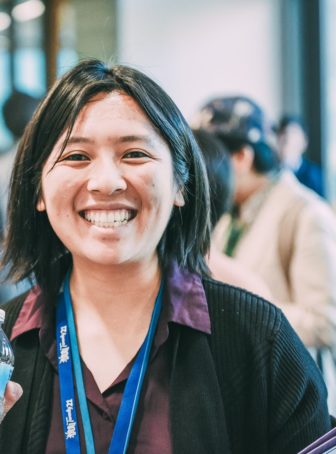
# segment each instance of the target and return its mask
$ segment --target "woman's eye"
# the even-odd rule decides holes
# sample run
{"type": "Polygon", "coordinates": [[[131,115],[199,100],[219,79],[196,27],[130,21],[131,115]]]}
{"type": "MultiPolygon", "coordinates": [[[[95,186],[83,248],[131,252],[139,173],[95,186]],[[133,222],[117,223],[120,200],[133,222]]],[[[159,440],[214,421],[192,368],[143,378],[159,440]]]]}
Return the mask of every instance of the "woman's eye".
{"type": "Polygon", "coordinates": [[[83,161],[88,160],[88,157],[85,155],[81,153],[74,153],[67,155],[61,158],[61,160],[68,161],[83,161]]]}
{"type": "Polygon", "coordinates": [[[148,154],[140,150],[131,150],[133,151],[129,151],[123,156],[126,158],[149,158],[148,154]]]}

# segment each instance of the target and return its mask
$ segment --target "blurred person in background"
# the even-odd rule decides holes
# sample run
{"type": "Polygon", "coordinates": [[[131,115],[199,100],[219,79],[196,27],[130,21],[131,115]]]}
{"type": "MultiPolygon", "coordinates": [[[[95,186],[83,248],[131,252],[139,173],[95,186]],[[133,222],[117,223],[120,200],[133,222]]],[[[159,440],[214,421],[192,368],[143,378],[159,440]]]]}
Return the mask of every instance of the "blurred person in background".
{"type": "Polygon", "coordinates": [[[40,99],[22,91],[14,90],[4,102],[2,110],[4,121],[13,138],[13,145],[9,150],[0,157],[0,211],[3,227],[6,223],[6,216],[8,193],[9,182],[16,153],[17,147],[25,128],[31,119],[40,99]]]}
{"type": "Polygon", "coordinates": [[[284,115],[280,120],[276,128],[277,140],[277,148],[279,155],[281,161],[285,167],[291,170],[300,182],[323,197],[325,196],[323,176],[322,170],[320,166],[307,158],[305,154],[309,143],[307,130],[303,121],[299,116],[293,115],[284,115]]]}
{"type": "Polygon", "coordinates": [[[207,103],[197,115],[197,124],[215,134],[226,146],[231,154],[235,177],[234,206],[230,214],[223,217],[217,225],[214,234],[214,241],[220,251],[234,257],[262,278],[271,290],[275,302],[283,311],[321,368],[329,389],[329,405],[332,412],[336,413],[336,380],[334,359],[336,340],[336,218],[330,207],[319,196],[299,182],[290,171],[281,169],[274,147],[275,142],[271,124],[260,107],[252,100],[244,96],[216,98],[207,103]]]}
{"type": "MultiPolygon", "coordinates": [[[[211,225],[213,230],[223,214],[229,213],[233,205],[234,187],[234,177],[230,155],[225,146],[215,135],[203,129],[193,129],[193,133],[202,152],[206,166],[209,181],[211,206],[211,225]]],[[[271,291],[259,276],[246,267],[236,259],[225,254],[219,250],[212,240],[208,257],[208,264],[213,278],[233,285],[247,289],[269,300],[272,300],[271,291]]]]}
{"type": "MultiPolygon", "coordinates": [[[[6,153],[0,156],[0,224],[1,228],[0,237],[3,238],[6,227],[7,219],[7,212],[8,190],[11,172],[15,158],[18,145],[25,128],[31,119],[34,112],[40,100],[39,98],[33,96],[15,89],[4,102],[2,111],[5,124],[12,135],[13,139],[13,145],[6,153]]],[[[28,285],[28,283],[22,283],[17,285],[7,284],[0,282],[0,303],[6,301],[11,297],[13,297],[23,291],[28,285]]]]}

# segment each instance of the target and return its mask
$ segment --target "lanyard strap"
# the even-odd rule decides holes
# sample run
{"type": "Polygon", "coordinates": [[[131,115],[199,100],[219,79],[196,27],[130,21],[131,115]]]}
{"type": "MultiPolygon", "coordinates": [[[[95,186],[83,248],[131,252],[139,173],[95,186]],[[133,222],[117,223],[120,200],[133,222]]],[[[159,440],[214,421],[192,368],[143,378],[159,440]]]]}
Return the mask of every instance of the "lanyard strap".
{"type": "MultiPolygon", "coordinates": [[[[86,448],[87,454],[95,454],[93,437],[84,384],[72,305],[69,284],[69,273],[64,280],[63,293],[59,294],[57,309],[56,334],[61,405],[66,452],[70,454],[80,454],[80,446],[77,417],[75,405],[75,390],[72,370],[73,366],[80,411],[82,418],[86,448]]],[[[151,348],[162,306],[163,285],[161,285],[154,307],[148,333],[137,355],[125,387],[114,430],[108,454],[122,454],[126,453],[137,408],[144,378],[148,365],[151,348]]]]}
{"type": "Polygon", "coordinates": [[[66,449],[67,453],[73,452],[75,454],[80,454],[80,446],[76,410],[74,384],[72,369],[72,356],[70,346],[70,341],[67,321],[65,304],[63,304],[63,295],[61,294],[58,302],[56,316],[56,338],[58,362],[58,368],[60,388],[61,408],[65,441],[66,449]]]}

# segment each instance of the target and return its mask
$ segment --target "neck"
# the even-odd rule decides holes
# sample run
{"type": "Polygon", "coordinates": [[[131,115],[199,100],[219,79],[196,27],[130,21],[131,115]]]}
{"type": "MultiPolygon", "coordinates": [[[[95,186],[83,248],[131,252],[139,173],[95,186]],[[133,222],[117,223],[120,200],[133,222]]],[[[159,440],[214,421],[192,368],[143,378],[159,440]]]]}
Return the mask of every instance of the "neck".
{"type": "Polygon", "coordinates": [[[147,304],[149,300],[154,300],[159,288],[160,282],[160,271],[158,259],[155,255],[151,260],[145,262],[109,267],[91,266],[89,270],[82,266],[80,262],[74,261],[70,282],[71,295],[75,312],[79,311],[88,310],[98,311],[102,314],[111,311],[115,312],[118,311],[126,312],[147,304]]]}
{"type": "Polygon", "coordinates": [[[114,267],[92,267],[88,270],[75,260],[73,266],[70,282],[71,295],[81,356],[93,375],[101,391],[107,388],[120,373],[134,356],[142,344],[147,333],[160,283],[160,271],[157,256],[145,263],[114,267]]]}
{"type": "Polygon", "coordinates": [[[239,205],[244,202],[250,197],[262,189],[268,184],[270,180],[268,174],[262,174],[252,173],[249,178],[247,175],[243,182],[240,183],[239,188],[237,188],[236,201],[239,205]]]}

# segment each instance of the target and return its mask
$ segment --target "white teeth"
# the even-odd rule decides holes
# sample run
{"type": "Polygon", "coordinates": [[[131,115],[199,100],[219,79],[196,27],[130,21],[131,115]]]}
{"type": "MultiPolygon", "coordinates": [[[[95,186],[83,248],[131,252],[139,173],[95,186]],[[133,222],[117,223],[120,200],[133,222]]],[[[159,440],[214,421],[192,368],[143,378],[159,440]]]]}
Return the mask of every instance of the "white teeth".
{"type": "Polygon", "coordinates": [[[124,209],[118,210],[88,210],[83,213],[85,219],[91,223],[99,227],[108,228],[117,227],[126,224],[131,217],[131,211],[124,209]]]}

